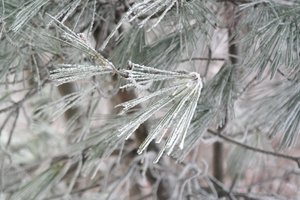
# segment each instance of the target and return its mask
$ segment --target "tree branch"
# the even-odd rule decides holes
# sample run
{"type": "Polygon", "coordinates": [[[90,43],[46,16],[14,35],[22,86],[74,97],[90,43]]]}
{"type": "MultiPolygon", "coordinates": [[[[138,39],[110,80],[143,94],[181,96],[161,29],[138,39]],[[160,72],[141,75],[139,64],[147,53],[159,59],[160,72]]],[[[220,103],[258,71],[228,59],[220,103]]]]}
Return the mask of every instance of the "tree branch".
{"type": "Polygon", "coordinates": [[[215,136],[217,136],[221,138],[226,141],[244,148],[248,150],[249,150],[260,153],[273,156],[276,157],[285,159],[290,160],[291,160],[297,163],[297,164],[300,169],[300,157],[298,157],[287,155],[280,153],[269,151],[262,149],[251,146],[248,145],[237,141],[226,136],[221,133],[218,133],[218,132],[211,129],[206,129],[208,130],[206,131],[215,136]]]}
{"type": "Polygon", "coordinates": [[[200,61],[224,61],[227,59],[223,58],[211,58],[207,57],[209,58],[201,57],[194,57],[192,58],[188,58],[180,60],[180,62],[184,62],[195,61],[199,60],[200,61]]]}

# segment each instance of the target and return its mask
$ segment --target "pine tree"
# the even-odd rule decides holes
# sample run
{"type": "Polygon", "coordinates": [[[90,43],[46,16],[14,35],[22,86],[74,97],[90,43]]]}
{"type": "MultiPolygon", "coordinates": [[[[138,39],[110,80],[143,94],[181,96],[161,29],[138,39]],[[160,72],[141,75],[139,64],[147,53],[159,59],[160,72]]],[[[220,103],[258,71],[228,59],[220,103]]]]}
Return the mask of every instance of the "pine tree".
{"type": "Polygon", "coordinates": [[[1,0],[0,41],[0,132],[1,158],[0,199],[20,200],[47,199],[190,199],[298,199],[300,156],[296,153],[299,148],[298,135],[300,128],[299,58],[300,54],[300,2],[295,0],[79,0],[1,0]]]}

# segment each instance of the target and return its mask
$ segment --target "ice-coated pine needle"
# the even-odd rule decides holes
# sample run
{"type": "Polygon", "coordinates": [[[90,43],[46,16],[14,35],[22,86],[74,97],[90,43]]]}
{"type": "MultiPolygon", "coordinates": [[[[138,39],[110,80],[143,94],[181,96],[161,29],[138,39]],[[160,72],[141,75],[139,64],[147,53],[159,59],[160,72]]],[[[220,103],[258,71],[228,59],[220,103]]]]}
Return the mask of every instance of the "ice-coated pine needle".
{"type": "Polygon", "coordinates": [[[108,65],[103,66],[87,65],[82,65],[62,64],[64,65],[59,65],[59,68],[51,71],[50,74],[50,78],[57,83],[57,85],[82,79],[87,79],[93,76],[98,75],[103,75],[108,74],[113,72],[112,66],[108,65]]]}

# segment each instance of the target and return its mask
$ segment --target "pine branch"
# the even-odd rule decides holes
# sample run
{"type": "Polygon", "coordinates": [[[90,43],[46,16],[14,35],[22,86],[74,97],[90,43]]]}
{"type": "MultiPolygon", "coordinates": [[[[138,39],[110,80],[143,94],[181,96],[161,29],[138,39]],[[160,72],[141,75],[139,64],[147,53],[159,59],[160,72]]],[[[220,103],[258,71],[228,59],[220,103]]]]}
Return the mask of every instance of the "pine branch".
{"type": "Polygon", "coordinates": [[[300,169],[300,157],[291,156],[284,154],[279,153],[265,150],[253,147],[239,142],[226,136],[221,133],[218,132],[211,129],[206,130],[211,134],[215,136],[217,136],[225,140],[226,141],[231,143],[242,147],[248,150],[249,150],[260,153],[273,156],[278,158],[282,158],[287,160],[291,160],[297,163],[297,164],[300,169]]]}
{"type": "MultiPolygon", "coordinates": [[[[43,173],[33,178],[26,184],[14,183],[13,188],[2,187],[4,195],[13,193],[13,199],[31,199],[42,197],[60,180],[67,184],[69,179],[61,179],[65,173],[70,172],[71,180],[69,188],[66,193],[72,194],[84,192],[93,186],[81,189],[76,182],[87,181],[80,173],[86,174],[92,171],[98,182],[103,181],[98,161],[110,157],[106,161],[113,160],[113,165],[130,166],[126,173],[120,176],[110,169],[107,174],[113,174],[114,181],[108,182],[109,195],[134,176],[138,174],[145,174],[153,188],[160,199],[185,197],[199,199],[205,199],[221,197],[232,199],[239,198],[260,199],[250,193],[240,193],[232,187],[228,188],[213,177],[199,171],[195,173],[184,168],[181,172],[169,162],[163,162],[153,168],[149,167],[148,155],[145,151],[154,150],[157,155],[155,162],[165,153],[181,159],[198,144],[199,138],[206,142],[203,134],[208,132],[215,137],[207,137],[213,140],[219,139],[244,149],[236,152],[245,157],[248,151],[294,161],[300,168],[300,157],[286,155],[256,147],[254,141],[244,144],[224,134],[224,129],[227,124],[232,125],[235,110],[234,101],[238,98],[242,102],[241,93],[250,104],[243,115],[249,128],[259,126],[271,135],[282,134],[281,144],[287,146],[295,143],[299,132],[299,71],[298,66],[299,54],[299,2],[279,0],[221,0],[213,1],[191,0],[145,0],[127,1],[68,0],[63,2],[34,0],[21,1],[13,0],[5,0],[0,3],[0,42],[3,47],[0,55],[2,70],[0,70],[1,88],[8,91],[0,97],[4,103],[0,110],[0,114],[5,114],[0,130],[7,130],[10,135],[9,141],[23,114],[18,118],[19,111],[25,107],[34,105],[39,98],[29,99],[47,86],[50,82],[44,79],[40,87],[35,83],[27,92],[27,87],[18,88],[24,80],[31,80],[21,74],[25,69],[38,72],[29,76],[39,79],[50,73],[50,79],[58,84],[76,84],[84,90],[70,94],[59,100],[42,106],[38,117],[43,114],[56,118],[68,110],[74,108],[71,119],[64,127],[68,131],[75,127],[82,127],[84,133],[73,143],[62,149],[43,173]],[[100,100],[103,96],[103,91],[108,88],[136,91],[140,94],[117,105],[123,110],[117,115],[95,115],[102,107],[100,100]],[[201,54],[211,41],[213,33],[220,33],[215,27],[229,28],[229,58],[212,58],[215,52],[209,51],[207,58],[201,54]],[[207,61],[205,76],[208,72],[208,65],[213,61],[225,63],[212,79],[205,81],[204,86],[198,73],[187,71],[177,71],[176,67],[191,64],[199,64],[191,61],[207,61]],[[287,80],[278,79],[283,84],[268,91],[253,88],[255,95],[262,97],[250,102],[246,93],[260,75],[266,73],[274,77],[275,72],[281,75],[287,80]],[[240,93],[238,86],[243,84],[240,71],[251,73],[252,80],[246,78],[247,84],[240,93]],[[83,160],[74,164],[79,166],[74,174],[74,168],[62,169],[77,156],[83,160]],[[23,89],[25,95],[21,100],[9,102],[12,94],[23,89]],[[217,20],[216,13],[224,13],[232,21],[224,24],[217,20]],[[139,134],[137,143],[123,142],[134,133],[139,134]],[[109,78],[118,83],[104,88],[102,82],[109,78]],[[225,5],[235,5],[239,17],[234,18],[234,12],[225,5]],[[75,113],[77,105],[81,105],[88,111],[75,113]],[[102,44],[102,49],[106,46],[105,52],[98,53],[98,47],[102,44]],[[42,57],[42,65],[35,62],[38,57],[42,57]],[[78,124],[81,115],[88,119],[78,124]],[[143,155],[136,155],[136,143],[140,145],[137,151],[143,155]],[[238,58],[240,46],[244,54],[238,58]],[[172,196],[168,188],[176,189],[172,196]],[[127,60],[134,61],[126,68],[127,60]],[[33,104],[27,105],[28,99],[33,100],[33,104]],[[84,96],[89,96],[89,102],[85,102],[84,96]],[[111,40],[118,37],[117,45],[111,40]],[[221,7],[225,8],[222,12],[216,11],[221,7]],[[13,129],[7,128],[10,121],[13,129]],[[161,179],[172,181],[162,182],[158,183],[161,179]],[[153,142],[161,143],[152,147],[153,142]],[[237,25],[239,18],[244,19],[237,25]],[[207,127],[216,127],[216,131],[207,127]],[[238,61],[245,61],[240,66],[238,61]],[[83,167],[96,169],[80,169],[83,167]],[[68,63],[62,65],[62,60],[68,63]],[[140,163],[143,157],[144,163],[140,163]]],[[[215,177],[222,182],[223,172],[222,141],[218,141],[215,146],[215,177]]],[[[4,178],[15,177],[5,174],[6,167],[9,172],[15,170],[7,167],[8,159],[3,159],[1,172],[4,178]]],[[[40,126],[48,135],[50,119],[41,118],[47,125],[42,125],[34,119],[35,126],[40,126]]],[[[35,157],[47,155],[26,142],[35,157]]],[[[45,159],[25,173],[30,175],[35,174],[33,170],[45,164],[45,159]]],[[[3,154],[8,155],[10,163],[15,163],[15,158],[4,149],[3,154]]],[[[16,168],[29,166],[27,162],[19,164],[17,160],[16,168]]],[[[19,146],[12,152],[23,152],[19,146]]],[[[238,122],[244,123],[243,119],[237,118],[238,122]]],[[[265,80],[258,82],[264,84],[265,80]]]]}
{"type": "Polygon", "coordinates": [[[205,60],[204,61],[210,60],[208,61],[224,61],[227,59],[223,58],[210,58],[198,57],[194,57],[192,58],[188,58],[180,60],[180,62],[185,62],[196,61],[200,60],[199,61],[205,60]]]}

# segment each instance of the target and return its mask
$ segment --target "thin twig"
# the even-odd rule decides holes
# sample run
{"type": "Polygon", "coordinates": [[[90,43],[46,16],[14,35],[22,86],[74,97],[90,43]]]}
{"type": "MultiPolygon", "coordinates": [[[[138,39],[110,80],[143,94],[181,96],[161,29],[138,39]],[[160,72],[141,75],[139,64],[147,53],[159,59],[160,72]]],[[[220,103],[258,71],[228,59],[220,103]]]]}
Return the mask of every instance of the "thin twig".
{"type": "Polygon", "coordinates": [[[287,75],[283,73],[280,69],[277,69],[277,72],[287,80],[289,81],[293,81],[294,80],[288,77],[287,76],[287,75]]]}
{"type": "Polygon", "coordinates": [[[19,115],[19,108],[15,108],[17,109],[14,111],[13,111],[15,115],[15,118],[14,118],[12,126],[10,131],[9,132],[9,136],[5,147],[8,148],[11,142],[12,138],[12,136],[16,127],[17,122],[19,115]]]}
{"type": "Polygon", "coordinates": [[[236,199],[232,192],[226,188],[224,184],[214,177],[208,177],[211,182],[213,183],[216,188],[218,192],[219,198],[227,196],[229,200],[236,200],[236,199]]]}
{"type": "Polygon", "coordinates": [[[300,172],[298,172],[294,169],[289,171],[288,171],[281,175],[274,176],[267,179],[256,181],[258,182],[253,182],[249,185],[247,186],[247,190],[249,191],[254,187],[260,187],[264,184],[266,184],[278,179],[282,180],[286,178],[291,175],[300,176],[300,172]]]}
{"type": "Polygon", "coordinates": [[[208,72],[208,70],[212,59],[211,55],[212,57],[212,52],[210,47],[208,47],[208,58],[205,69],[203,77],[205,77],[206,79],[208,72]]]}
{"type": "Polygon", "coordinates": [[[300,169],[300,157],[297,157],[274,152],[265,150],[251,146],[247,145],[248,144],[241,143],[224,135],[221,133],[219,133],[211,129],[206,130],[213,135],[217,136],[225,140],[226,141],[242,147],[248,150],[255,151],[253,152],[258,152],[264,154],[289,160],[291,160],[297,163],[297,164],[300,169]]]}
{"type": "MultiPolygon", "coordinates": [[[[13,109],[16,109],[21,107],[23,103],[32,97],[38,92],[39,92],[39,88],[31,88],[21,100],[9,106],[2,109],[0,109],[0,114],[7,112],[13,109]]],[[[46,84],[48,80],[44,80],[41,84],[40,88],[41,88],[46,84]]]]}
{"type": "Polygon", "coordinates": [[[180,62],[184,62],[195,61],[199,60],[202,61],[224,61],[227,59],[223,58],[212,58],[206,57],[208,58],[204,57],[194,57],[192,58],[188,58],[180,60],[180,62]]]}

